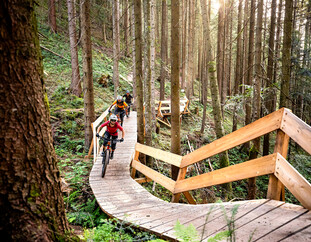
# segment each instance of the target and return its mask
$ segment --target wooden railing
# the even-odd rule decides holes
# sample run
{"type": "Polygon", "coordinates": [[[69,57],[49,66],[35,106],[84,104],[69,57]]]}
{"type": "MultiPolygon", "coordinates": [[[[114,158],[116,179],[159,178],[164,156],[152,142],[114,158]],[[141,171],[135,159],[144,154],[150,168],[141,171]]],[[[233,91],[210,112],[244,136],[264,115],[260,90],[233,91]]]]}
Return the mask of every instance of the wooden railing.
{"type": "MultiPolygon", "coordinates": [[[[93,133],[93,139],[90,147],[89,152],[87,157],[90,158],[92,150],[93,150],[93,162],[95,162],[98,154],[99,152],[99,140],[96,136],[97,128],[102,122],[107,120],[107,115],[108,117],[109,111],[108,113],[109,108],[103,112],[91,125],[93,133]]],[[[105,129],[102,129],[99,134],[102,136],[105,131],[105,129]]]]}
{"type": "Polygon", "coordinates": [[[196,189],[207,187],[264,175],[270,175],[267,196],[268,199],[284,200],[284,184],[288,189],[306,209],[311,210],[311,184],[294,169],[286,160],[289,141],[290,137],[306,151],[311,155],[311,127],[297,117],[288,109],[282,108],[240,129],[194,151],[184,156],[177,155],[140,144],[136,143],[135,155],[131,165],[133,169],[130,176],[135,177],[136,170],[142,173],[146,176],[146,180],[153,180],[161,185],[173,193],[172,202],[178,202],[181,193],[184,194],[189,203],[195,203],[189,191],[196,189]],[[218,154],[273,131],[277,131],[275,144],[274,153],[266,156],[251,160],[207,173],[192,177],[186,178],[187,167],[193,164],[218,154]],[[152,169],[141,163],[138,159],[140,153],[147,155],[176,166],[180,168],[177,180],[176,181],[152,169]]]}

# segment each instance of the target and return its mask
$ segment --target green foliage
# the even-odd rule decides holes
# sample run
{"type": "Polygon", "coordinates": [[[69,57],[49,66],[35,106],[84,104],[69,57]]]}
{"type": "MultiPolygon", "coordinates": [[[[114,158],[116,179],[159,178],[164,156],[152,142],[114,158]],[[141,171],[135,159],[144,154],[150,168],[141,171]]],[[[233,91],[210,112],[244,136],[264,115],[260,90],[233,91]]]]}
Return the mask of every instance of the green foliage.
{"type": "Polygon", "coordinates": [[[197,232],[194,226],[191,224],[188,226],[186,226],[182,224],[177,220],[177,221],[174,227],[175,231],[175,235],[177,236],[178,240],[185,242],[192,242],[199,241],[199,237],[197,232]]]}
{"type": "Polygon", "coordinates": [[[228,238],[230,235],[229,231],[225,230],[227,231],[222,231],[218,233],[214,236],[208,239],[207,241],[210,242],[215,242],[222,241],[228,238]]]}

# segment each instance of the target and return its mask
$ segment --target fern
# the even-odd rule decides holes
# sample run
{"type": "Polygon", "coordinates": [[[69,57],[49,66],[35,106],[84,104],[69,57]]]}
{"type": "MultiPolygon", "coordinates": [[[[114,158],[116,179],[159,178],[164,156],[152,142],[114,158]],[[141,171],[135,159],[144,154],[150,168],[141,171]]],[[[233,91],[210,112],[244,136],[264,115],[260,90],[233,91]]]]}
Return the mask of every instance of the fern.
{"type": "Polygon", "coordinates": [[[178,240],[185,242],[190,242],[199,241],[199,237],[197,232],[194,226],[191,223],[190,225],[186,227],[185,225],[180,224],[180,223],[177,219],[177,221],[174,227],[175,231],[175,235],[177,236],[178,240]]]}

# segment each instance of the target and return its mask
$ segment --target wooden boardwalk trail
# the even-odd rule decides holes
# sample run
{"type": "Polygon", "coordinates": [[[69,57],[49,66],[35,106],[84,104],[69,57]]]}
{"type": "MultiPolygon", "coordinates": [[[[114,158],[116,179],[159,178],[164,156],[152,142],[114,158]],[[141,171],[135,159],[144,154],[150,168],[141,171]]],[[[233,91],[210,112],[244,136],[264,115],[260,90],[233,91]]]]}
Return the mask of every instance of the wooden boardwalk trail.
{"type": "Polygon", "coordinates": [[[135,153],[135,148],[137,132],[136,119],[136,113],[132,112],[130,117],[125,119],[124,126],[126,134],[124,143],[118,143],[114,158],[109,164],[107,170],[105,178],[101,178],[101,156],[97,157],[89,177],[90,185],[97,200],[102,210],[109,215],[118,219],[138,226],[142,229],[152,232],[166,239],[173,240],[177,240],[174,229],[177,219],[182,224],[187,225],[192,224],[197,230],[201,241],[205,241],[222,231],[228,230],[227,223],[225,217],[231,217],[232,212],[236,206],[238,206],[234,221],[236,241],[248,241],[252,235],[251,241],[311,241],[311,212],[307,209],[300,206],[269,199],[256,200],[210,204],[201,204],[195,205],[191,204],[169,203],[155,197],[146,190],[130,176],[130,165],[135,153]]]}

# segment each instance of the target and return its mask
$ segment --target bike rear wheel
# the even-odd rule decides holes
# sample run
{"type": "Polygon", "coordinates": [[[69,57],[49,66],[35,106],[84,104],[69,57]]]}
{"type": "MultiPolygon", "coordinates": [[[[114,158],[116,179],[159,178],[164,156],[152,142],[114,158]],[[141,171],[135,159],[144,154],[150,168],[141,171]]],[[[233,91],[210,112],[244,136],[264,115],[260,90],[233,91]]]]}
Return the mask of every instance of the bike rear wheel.
{"type": "Polygon", "coordinates": [[[102,174],[102,178],[104,177],[106,172],[107,166],[109,163],[110,155],[110,151],[108,148],[105,152],[105,156],[103,158],[102,174]]]}

